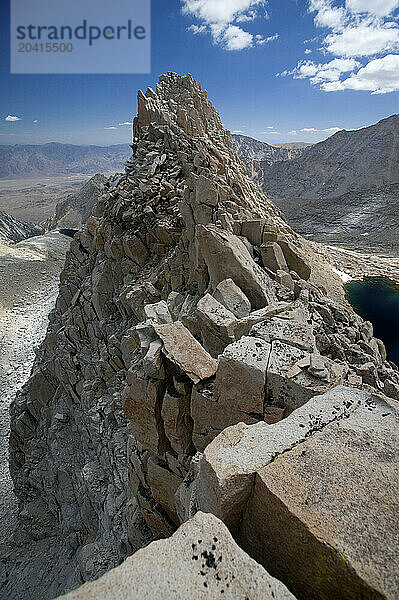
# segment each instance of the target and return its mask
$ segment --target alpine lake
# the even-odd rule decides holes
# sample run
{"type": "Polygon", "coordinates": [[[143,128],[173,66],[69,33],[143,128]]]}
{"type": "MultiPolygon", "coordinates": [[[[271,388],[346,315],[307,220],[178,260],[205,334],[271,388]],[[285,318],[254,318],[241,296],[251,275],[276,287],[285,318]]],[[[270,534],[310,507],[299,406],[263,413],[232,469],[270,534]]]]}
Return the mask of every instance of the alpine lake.
{"type": "Polygon", "coordinates": [[[373,324],[375,337],[380,338],[384,343],[386,347],[389,360],[399,365],[399,286],[391,281],[375,277],[369,277],[362,280],[354,280],[345,285],[346,295],[348,300],[356,312],[365,320],[369,321],[373,324]]]}

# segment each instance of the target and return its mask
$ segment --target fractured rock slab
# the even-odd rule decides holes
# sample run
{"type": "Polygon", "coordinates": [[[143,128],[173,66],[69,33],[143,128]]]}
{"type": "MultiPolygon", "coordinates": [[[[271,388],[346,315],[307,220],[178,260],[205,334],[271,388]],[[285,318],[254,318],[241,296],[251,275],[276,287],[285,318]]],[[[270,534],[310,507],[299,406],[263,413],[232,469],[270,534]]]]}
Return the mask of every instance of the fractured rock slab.
{"type": "Polygon", "coordinates": [[[290,270],[296,272],[300,277],[302,279],[306,281],[310,278],[311,272],[311,268],[306,259],[303,255],[302,251],[294,247],[293,244],[286,240],[279,240],[278,242],[283,252],[286,261],[290,270]]]}
{"type": "Polygon", "coordinates": [[[266,307],[252,312],[249,315],[238,320],[235,326],[235,336],[237,340],[244,335],[248,335],[250,332],[252,327],[258,323],[262,322],[269,318],[286,311],[291,307],[287,302],[273,302],[266,307]]]}
{"type": "Polygon", "coordinates": [[[147,480],[151,490],[154,500],[158,502],[166,512],[173,523],[178,523],[178,520],[175,508],[175,494],[181,482],[181,478],[177,477],[167,466],[166,462],[160,460],[156,457],[151,457],[147,463],[147,480]]]}
{"type": "Polygon", "coordinates": [[[213,376],[216,372],[217,366],[217,361],[212,358],[190,332],[181,322],[178,321],[171,324],[161,325],[154,325],[154,329],[163,342],[164,346],[163,351],[167,358],[173,362],[195,383],[213,376]]]}
{"type": "Polygon", "coordinates": [[[284,420],[272,425],[262,422],[249,426],[242,423],[227,428],[207,446],[200,461],[199,473],[192,487],[193,498],[200,510],[211,512],[220,518],[233,530],[237,528],[243,508],[249,497],[255,472],[273,460],[275,456],[288,450],[314,431],[354,409],[369,396],[356,390],[339,386],[325,395],[315,397],[284,420]]]}
{"type": "Polygon", "coordinates": [[[228,346],[219,358],[219,364],[215,379],[214,394],[216,400],[222,405],[233,410],[242,412],[242,421],[246,422],[247,417],[262,419],[264,407],[265,395],[266,376],[271,349],[271,345],[259,338],[243,337],[240,340],[228,346]]]}
{"type": "Polygon", "coordinates": [[[130,258],[136,263],[143,268],[148,258],[148,251],[147,249],[139,237],[135,236],[125,236],[123,240],[123,247],[126,255],[130,258]]]}
{"type": "Polygon", "coordinates": [[[199,384],[193,387],[191,398],[191,416],[193,420],[193,433],[192,437],[195,447],[198,451],[203,452],[208,444],[224,430],[225,428],[243,421],[249,424],[257,423],[258,419],[242,412],[235,406],[231,403],[225,403],[217,401],[213,393],[213,385],[207,385],[199,384]]]}
{"type": "Polygon", "coordinates": [[[255,246],[259,246],[262,242],[262,236],[265,224],[265,220],[255,219],[251,219],[243,222],[241,228],[241,232],[242,236],[246,237],[251,244],[255,246]]]}
{"type": "Polygon", "coordinates": [[[174,451],[178,454],[189,454],[191,450],[192,422],[190,415],[190,402],[191,384],[188,383],[183,386],[182,395],[176,389],[173,394],[168,391],[165,395],[163,400],[161,413],[164,425],[166,435],[174,451]]]}
{"type": "Polygon", "coordinates": [[[173,319],[171,315],[166,301],[161,301],[154,304],[148,304],[144,307],[144,311],[148,321],[155,323],[160,324],[168,324],[173,322],[173,319]]]}
{"type": "Polygon", "coordinates": [[[237,320],[234,314],[212,296],[207,294],[197,303],[197,314],[200,325],[202,339],[205,348],[212,356],[216,357],[222,352],[226,345],[234,341],[234,334],[235,324],[237,320]]]}
{"type": "Polygon", "coordinates": [[[137,372],[129,373],[129,380],[130,386],[125,390],[124,395],[123,407],[126,414],[130,421],[133,434],[138,441],[146,448],[157,454],[162,454],[165,449],[165,442],[163,433],[159,426],[162,400],[164,394],[165,386],[164,382],[145,378],[137,372]]]}
{"type": "Polygon", "coordinates": [[[231,278],[236,283],[249,299],[253,308],[258,309],[264,307],[275,299],[272,283],[260,266],[256,264],[250,253],[240,238],[230,233],[223,231],[212,225],[198,225],[197,230],[197,237],[200,257],[205,261],[209,273],[211,286],[215,288],[219,283],[227,278],[231,278]]]}
{"type": "Polygon", "coordinates": [[[270,357],[268,365],[266,393],[266,405],[275,406],[291,411],[303,405],[314,396],[319,395],[338,385],[343,383],[347,368],[325,357],[317,355],[318,365],[322,360],[323,370],[312,369],[312,362],[314,355],[289,344],[277,340],[272,342],[270,357]]]}
{"type": "Polygon", "coordinates": [[[162,341],[158,339],[152,342],[151,342],[148,350],[143,360],[143,367],[146,375],[151,378],[164,380],[165,376],[164,359],[162,353],[162,341]]]}
{"type": "Polygon", "coordinates": [[[399,551],[399,526],[395,516],[399,508],[398,406],[381,399],[371,399],[341,421],[335,421],[261,469],[256,475],[254,492],[241,528],[241,543],[266,566],[272,566],[274,576],[283,575],[285,581],[298,596],[315,600],[320,598],[343,599],[361,598],[374,599],[380,598],[393,599],[398,597],[399,589],[398,555],[399,551]]]}
{"type": "Polygon", "coordinates": [[[357,598],[393,600],[398,597],[399,577],[397,558],[399,551],[399,525],[396,516],[399,509],[399,409],[397,403],[387,398],[340,386],[326,394],[314,398],[283,421],[273,425],[262,423],[249,426],[239,424],[224,431],[207,447],[197,469],[198,474],[191,486],[194,505],[219,517],[228,525],[244,548],[276,576],[281,578],[298,597],[316,600],[322,598],[350,600],[357,598]]]}
{"type": "Polygon", "coordinates": [[[154,542],[138,551],[121,565],[94,582],[87,583],[78,589],[62,597],[65,600],[160,600],[167,598],[174,600],[184,600],[191,598],[202,600],[233,600],[248,598],[252,600],[296,600],[282,583],[273,578],[258,564],[236,545],[231,535],[221,521],[212,515],[198,512],[194,518],[180,527],[174,535],[167,539],[154,542]]]}
{"type": "Polygon", "coordinates": [[[313,326],[292,320],[274,317],[262,322],[254,326],[251,330],[251,335],[263,339],[269,343],[276,340],[309,352],[315,352],[315,338],[313,334],[313,326]]]}
{"type": "Polygon", "coordinates": [[[282,250],[280,246],[275,242],[269,242],[271,243],[262,244],[260,248],[261,257],[263,266],[275,272],[279,270],[288,270],[287,264],[282,250]]]}
{"type": "Polygon", "coordinates": [[[251,311],[251,305],[248,299],[241,289],[236,285],[232,279],[226,279],[218,284],[213,294],[214,298],[235,315],[235,317],[240,318],[248,316],[251,311]]]}

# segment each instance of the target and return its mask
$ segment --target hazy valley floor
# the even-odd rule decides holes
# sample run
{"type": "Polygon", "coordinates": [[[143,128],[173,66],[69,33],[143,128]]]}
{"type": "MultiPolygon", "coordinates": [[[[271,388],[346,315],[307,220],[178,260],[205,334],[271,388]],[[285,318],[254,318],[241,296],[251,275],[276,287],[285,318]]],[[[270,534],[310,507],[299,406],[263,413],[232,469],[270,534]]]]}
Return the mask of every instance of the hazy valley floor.
{"type": "MultiPolygon", "coordinates": [[[[88,181],[96,173],[82,174],[60,175],[52,177],[48,177],[44,176],[40,177],[5,179],[0,179],[0,210],[1,210],[13,216],[19,220],[40,223],[45,221],[53,215],[57,203],[76,193],[84,183],[88,181]]],[[[112,173],[105,173],[106,176],[112,173]]]]}

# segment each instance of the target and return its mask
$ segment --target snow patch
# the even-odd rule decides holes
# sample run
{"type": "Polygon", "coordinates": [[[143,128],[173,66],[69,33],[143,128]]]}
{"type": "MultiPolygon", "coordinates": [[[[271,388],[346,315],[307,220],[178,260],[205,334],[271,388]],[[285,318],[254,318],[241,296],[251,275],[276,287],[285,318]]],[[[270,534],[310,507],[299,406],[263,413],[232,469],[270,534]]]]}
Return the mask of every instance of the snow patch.
{"type": "Polygon", "coordinates": [[[344,283],[348,283],[349,281],[353,280],[353,277],[350,275],[333,267],[332,269],[341,279],[344,283]]]}

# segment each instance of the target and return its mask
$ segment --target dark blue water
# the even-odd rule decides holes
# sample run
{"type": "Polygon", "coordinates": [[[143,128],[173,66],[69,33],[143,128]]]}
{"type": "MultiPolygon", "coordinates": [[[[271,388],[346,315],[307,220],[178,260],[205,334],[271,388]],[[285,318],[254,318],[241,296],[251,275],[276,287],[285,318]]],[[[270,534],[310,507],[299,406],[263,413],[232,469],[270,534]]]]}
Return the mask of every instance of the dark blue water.
{"type": "Polygon", "coordinates": [[[59,229],[59,232],[62,234],[72,238],[74,237],[75,233],[77,233],[78,230],[76,229],[59,229]]]}
{"type": "Polygon", "coordinates": [[[399,365],[399,287],[380,278],[366,278],[361,281],[352,281],[345,286],[347,298],[357,313],[364,319],[372,322],[374,327],[374,333],[375,337],[380,338],[385,344],[387,351],[388,359],[399,365]]]}

